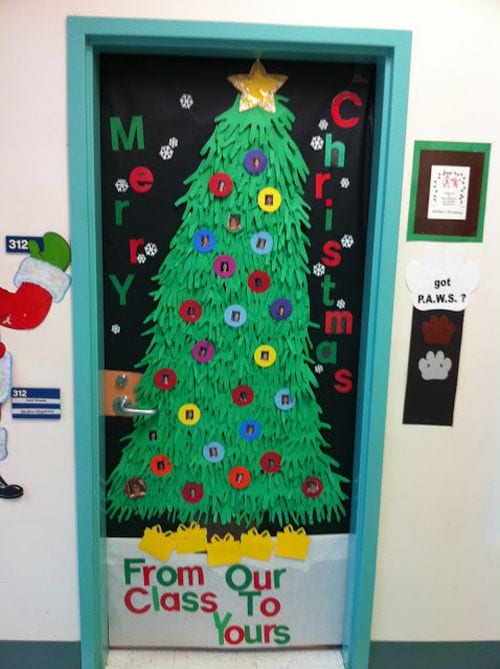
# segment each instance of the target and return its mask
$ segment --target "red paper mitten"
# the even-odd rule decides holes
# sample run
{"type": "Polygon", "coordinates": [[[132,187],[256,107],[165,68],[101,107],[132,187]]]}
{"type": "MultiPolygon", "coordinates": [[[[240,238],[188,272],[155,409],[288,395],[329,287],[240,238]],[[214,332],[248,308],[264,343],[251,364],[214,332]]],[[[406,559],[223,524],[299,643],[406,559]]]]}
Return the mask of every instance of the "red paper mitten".
{"type": "Polygon", "coordinates": [[[52,303],[61,301],[70,285],[70,277],[59,268],[47,262],[30,257],[23,260],[14,278],[14,283],[19,289],[14,293],[0,288],[0,325],[13,329],[32,329],[41,324],[47,315],[52,303]]]}

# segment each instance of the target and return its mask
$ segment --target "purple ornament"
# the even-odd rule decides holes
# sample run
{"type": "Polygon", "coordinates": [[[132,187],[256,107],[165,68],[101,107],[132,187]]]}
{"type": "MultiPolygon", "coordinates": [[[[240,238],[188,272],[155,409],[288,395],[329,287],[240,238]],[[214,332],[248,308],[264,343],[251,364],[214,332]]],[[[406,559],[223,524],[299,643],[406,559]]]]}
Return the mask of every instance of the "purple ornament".
{"type": "Polygon", "coordinates": [[[245,155],[244,162],[244,166],[247,171],[251,174],[260,174],[266,168],[267,164],[267,158],[263,152],[259,150],[251,150],[245,155]]]}

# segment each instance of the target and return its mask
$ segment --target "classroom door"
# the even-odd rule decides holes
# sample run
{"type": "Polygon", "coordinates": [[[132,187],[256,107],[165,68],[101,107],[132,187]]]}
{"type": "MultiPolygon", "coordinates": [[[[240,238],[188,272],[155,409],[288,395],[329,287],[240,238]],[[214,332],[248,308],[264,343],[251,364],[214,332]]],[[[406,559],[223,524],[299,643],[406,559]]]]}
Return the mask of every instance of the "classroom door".
{"type": "Polygon", "coordinates": [[[342,638],[360,328],[372,137],[375,68],[343,63],[239,60],[137,55],[101,55],[100,64],[102,242],[103,246],[108,575],[111,646],[191,646],[228,648],[339,645],[342,638]]]}

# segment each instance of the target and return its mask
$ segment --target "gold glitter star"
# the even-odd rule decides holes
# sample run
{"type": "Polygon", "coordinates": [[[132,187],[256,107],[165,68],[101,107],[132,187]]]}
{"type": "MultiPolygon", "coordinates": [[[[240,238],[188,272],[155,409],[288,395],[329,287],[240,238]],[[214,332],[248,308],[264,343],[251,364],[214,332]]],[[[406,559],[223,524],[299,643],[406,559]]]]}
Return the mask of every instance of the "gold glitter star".
{"type": "Polygon", "coordinates": [[[235,88],[241,92],[239,111],[242,112],[258,106],[269,112],[274,113],[276,110],[274,97],[274,93],[281,88],[287,79],[287,75],[273,74],[268,74],[259,59],[258,59],[252,66],[249,74],[237,74],[229,76],[228,79],[235,88]]]}

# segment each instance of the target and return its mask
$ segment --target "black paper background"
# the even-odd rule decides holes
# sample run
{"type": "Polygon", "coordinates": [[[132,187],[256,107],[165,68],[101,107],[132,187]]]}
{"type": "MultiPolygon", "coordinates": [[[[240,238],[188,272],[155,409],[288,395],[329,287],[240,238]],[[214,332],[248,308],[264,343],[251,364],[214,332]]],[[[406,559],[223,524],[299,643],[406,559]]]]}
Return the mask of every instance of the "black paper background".
{"type": "Polygon", "coordinates": [[[453,423],[454,409],[460,357],[464,311],[457,312],[441,310],[422,311],[413,308],[407,381],[404,409],[403,423],[408,424],[435,425],[451,426],[453,423]],[[430,350],[435,354],[440,351],[451,360],[452,364],[448,377],[443,380],[424,380],[419,370],[418,365],[420,359],[425,357],[430,350]],[[429,321],[432,316],[440,317],[445,316],[451,324],[455,325],[455,331],[448,344],[426,344],[422,335],[422,326],[425,321],[429,321]]]}
{"type": "MultiPolygon", "coordinates": [[[[214,130],[214,118],[232,105],[237,92],[225,78],[231,74],[250,71],[251,60],[204,59],[150,56],[102,55],[100,65],[101,91],[101,142],[105,357],[105,369],[133,369],[142,356],[149,339],[142,336],[144,319],[154,307],[149,293],[155,286],[151,280],[168,251],[169,242],[181,222],[182,210],[173,204],[186,191],[182,181],[194,172],[200,161],[199,151],[214,130]],[[126,130],[133,115],[141,115],[143,119],[145,150],[112,151],[109,116],[120,116],[126,130]],[[147,166],[154,174],[154,185],[148,193],[140,194],[129,188],[125,194],[116,192],[115,183],[118,178],[126,179],[135,166],[147,166]],[[143,238],[158,245],[158,254],[142,265],[130,265],[128,240],[132,238],[143,238]],[[124,306],[120,306],[117,292],[107,277],[114,273],[122,284],[129,273],[135,275],[124,306]],[[164,161],[159,155],[160,147],[168,143],[172,136],[179,140],[172,159],[164,161]],[[130,206],[123,210],[123,225],[115,226],[115,200],[130,200],[130,206]],[[194,105],[187,111],[180,106],[179,99],[186,92],[193,97],[194,105]],[[112,324],[120,324],[120,335],[112,334],[112,324]]],[[[352,471],[358,357],[371,151],[373,94],[375,79],[374,68],[347,64],[262,60],[267,71],[289,75],[280,93],[289,99],[287,105],[297,117],[291,135],[299,146],[310,170],[305,197],[311,206],[310,267],[321,261],[323,244],[328,240],[340,240],[344,234],[351,234],[356,242],[351,248],[342,250],[342,264],[326,271],[336,283],[335,299],[343,299],[354,318],[353,335],[322,335],[325,310],[337,308],[323,305],[321,278],[310,276],[311,319],[322,325],[321,329],[310,331],[313,342],[337,340],[337,365],[324,364],[324,372],[317,377],[320,382],[317,398],[332,429],[325,434],[342,474],[351,479],[352,471]],[[312,136],[326,136],[318,126],[319,119],[326,119],[334,140],[345,142],[346,159],[344,168],[324,168],[324,151],[313,151],[310,145],[312,136]],[[330,113],[331,99],[344,90],[355,92],[363,102],[361,109],[345,103],[345,116],[361,116],[355,128],[343,129],[334,125],[330,113]],[[324,196],[333,198],[333,231],[324,231],[325,203],[315,199],[315,173],[330,172],[333,179],[325,185],[324,196]],[[351,369],[354,379],[353,391],[345,394],[335,392],[333,374],[340,368],[351,369]],[[350,188],[340,188],[341,177],[349,178],[350,188]]],[[[132,422],[121,418],[106,418],[107,476],[120,459],[120,438],[130,431],[132,422]]],[[[108,536],[142,536],[144,527],[160,522],[165,530],[169,526],[161,518],[145,521],[134,519],[120,523],[108,519],[108,536]]],[[[306,526],[308,533],[347,532],[349,525],[349,502],[346,516],[341,523],[306,526]]],[[[350,485],[344,488],[350,496],[350,485]]]]}

